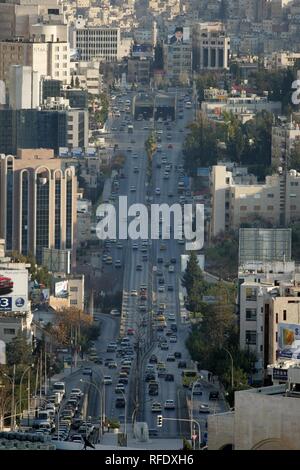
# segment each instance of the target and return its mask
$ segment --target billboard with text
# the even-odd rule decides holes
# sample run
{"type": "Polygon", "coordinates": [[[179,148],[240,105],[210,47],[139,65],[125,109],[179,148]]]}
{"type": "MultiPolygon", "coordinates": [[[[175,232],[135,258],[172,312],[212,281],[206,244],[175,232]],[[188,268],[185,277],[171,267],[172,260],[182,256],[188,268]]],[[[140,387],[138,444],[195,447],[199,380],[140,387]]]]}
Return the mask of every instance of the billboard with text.
{"type": "Polygon", "coordinates": [[[300,359],[300,325],[298,324],[279,323],[278,328],[278,353],[279,357],[287,358],[292,359],[300,359]]]}
{"type": "Polygon", "coordinates": [[[15,311],[19,312],[28,310],[28,273],[27,269],[0,269],[0,312],[8,312],[15,311]]]}

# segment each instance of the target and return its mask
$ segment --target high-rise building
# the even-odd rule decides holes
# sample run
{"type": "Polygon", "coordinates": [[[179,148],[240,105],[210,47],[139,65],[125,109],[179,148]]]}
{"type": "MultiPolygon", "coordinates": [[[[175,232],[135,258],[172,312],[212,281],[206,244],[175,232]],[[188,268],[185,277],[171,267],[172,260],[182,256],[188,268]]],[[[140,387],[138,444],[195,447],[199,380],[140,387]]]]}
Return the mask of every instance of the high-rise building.
{"type": "Polygon", "coordinates": [[[193,70],[197,72],[201,70],[209,70],[228,69],[228,63],[230,47],[230,38],[226,34],[224,27],[222,23],[217,22],[215,23],[196,23],[193,27],[192,33],[193,53],[193,70]]]}
{"type": "Polygon", "coordinates": [[[76,227],[77,181],[74,167],[65,168],[62,160],[54,157],[53,151],[38,149],[21,149],[16,157],[2,154],[0,160],[1,181],[0,200],[0,233],[6,241],[6,249],[10,251],[15,250],[25,255],[30,253],[34,254],[41,263],[43,247],[74,251],[76,227]]]}
{"type": "Polygon", "coordinates": [[[28,66],[16,65],[12,65],[10,69],[9,92],[9,104],[10,108],[15,110],[20,109],[30,109],[38,107],[40,99],[39,96],[39,81],[37,72],[32,71],[32,67],[28,66]]]}

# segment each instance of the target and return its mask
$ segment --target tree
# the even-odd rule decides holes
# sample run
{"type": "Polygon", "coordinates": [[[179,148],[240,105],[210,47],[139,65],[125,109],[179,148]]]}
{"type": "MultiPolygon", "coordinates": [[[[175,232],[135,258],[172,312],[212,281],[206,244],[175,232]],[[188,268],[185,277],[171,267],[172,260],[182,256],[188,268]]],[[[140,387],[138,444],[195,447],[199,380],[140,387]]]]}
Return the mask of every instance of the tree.
{"type": "Polygon", "coordinates": [[[79,88],[80,84],[80,81],[78,76],[76,76],[75,80],[75,84],[76,88],[79,88]]]}
{"type": "Polygon", "coordinates": [[[71,81],[70,84],[73,89],[74,85],[74,76],[72,73],[71,77],[71,81]]]}
{"type": "Polygon", "coordinates": [[[19,330],[17,334],[6,346],[6,354],[7,362],[8,366],[24,364],[22,365],[29,365],[32,361],[32,348],[31,344],[28,340],[26,334],[20,330],[19,330]]]}
{"type": "Polygon", "coordinates": [[[196,253],[195,251],[192,251],[190,255],[188,260],[186,269],[182,279],[182,285],[186,288],[188,295],[192,292],[193,288],[201,282],[203,282],[203,277],[202,272],[199,265],[196,253]]]}

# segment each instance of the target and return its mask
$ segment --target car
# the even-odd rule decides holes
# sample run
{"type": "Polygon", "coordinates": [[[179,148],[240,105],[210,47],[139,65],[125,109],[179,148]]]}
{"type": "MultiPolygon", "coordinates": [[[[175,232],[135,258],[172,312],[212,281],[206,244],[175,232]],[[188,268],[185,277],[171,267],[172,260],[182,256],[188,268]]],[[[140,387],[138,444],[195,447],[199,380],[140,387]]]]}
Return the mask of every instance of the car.
{"type": "Polygon", "coordinates": [[[165,244],[161,244],[160,247],[160,251],[165,251],[167,248],[165,244]]]}
{"type": "Polygon", "coordinates": [[[126,377],[122,377],[120,378],[119,379],[119,384],[126,385],[128,384],[128,378],[126,377]]]}
{"type": "Polygon", "coordinates": [[[199,407],[199,413],[210,413],[210,409],[208,404],[204,403],[201,403],[199,407]]]}
{"type": "Polygon", "coordinates": [[[176,408],[175,405],[175,404],[174,400],[170,399],[166,400],[164,405],[164,409],[167,410],[167,409],[172,410],[176,408]]]}
{"type": "Polygon", "coordinates": [[[116,362],[114,360],[112,363],[111,361],[108,365],[108,368],[111,369],[116,369],[118,366],[116,362]]]}
{"type": "Polygon", "coordinates": [[[169,337],[173,335],[173,331],[171,330],[167,330],[166,335],[167,336],[169,337]]]}
{"type": "Polygon", "coordinates": [[[135,334],[135,330],[132,328],[128,328],[127,330],[127,334],[130,335],[134,335],[135,334]]]}
{"type": "Polygon", "coordinates": [[[166,342],[162,343],[161,342],[160,348],[161,346],[161,350],[168,350],[169,348],[168,343],[166,342]]]}
{"type": "Polygon", "coordinates": [[[131,296],[138,296],[138,294],[137,290],[133,289],[132,289],[130,293],[131,296]]]}
{"type": "Polygon", "coordinates": [[[130,190],[131,192],[135,192],[136,190],[136,186],[132,185],[131,187],[130,185],[130,190]]]}
{"type": "Polygon", "coordinates": [[[175,362],[176,358],[175,358],[174,354],[169,354],[166,359],[168,362],[175,362]]]}
{"type": "Polygon", "coordinates": [[[118,384],[115,388],[115,392],[116,394],[120,394],[125,393],[125,388],[123,384],[118,384]]]}
{"type": "Polygon", "coordinates": [[[148,432],[148,436],[153,438],[154,437],[158,437],[158,430],[156,429],[149,429],[148,432]]]}
{"type": "Polygon", "coordinates": [[[163,285],[159,285],[158,290],[158,292],[162,293],[165,292],[165,286],[163,285]]]}
{"type": "Polygon", "coordinates": [[[75,434],[73,435],[72,435],[70,439],[71,439],[72,442],[81,443],[85,442],[83,440],[83,438],[81,434],[75,434]]]}
{"type": "Polygon", "coordinates": [[[158,257],[160,258],[157,258],[157,262],[158,264],[162,264],[164,261],[162,257],[158,257]]]}
{"type": "Polygon", "coordinates": [[[121,243],[117,243],[117,247],[118,249],[122,249],[123,248],[123,244],[121,243]]]}
{"type": "Polygon", "coordinates": [[[112,309],[110,312],[110,315],[115,316],[120,316],[120,311],[116,309],[112,309]]]}
{"type": "Polygon", "coordinates": [[[163,282],[165,282],[163,277],[162,277],[158,279],[158,284],[161,285],[165,283],[163,282]]]}
{"type": "Polygon", "coordinates": [[[136,271],[142,271],[142,265],[138,264],[136,267],[136,271]]]}
{"type": "Polygon", "coordinates": [[[172,149],[173,147],[173,145],[172,144],[168,144],[168,149],[172,149]]]}
{"type": "Polygon", "coordinates": [[[155,194],[159,196],[161,193],[161,192],[160,188],[156,188],[155,190],[155,194]]]}
{"type": "Polygon", "coordinates": [[[92,376],[92,369],[87,367],[85,367],[82,372],[83,375],[87,375],[92,376]]]}
{"type": "Polygon", "coordinates": [[[168,197],[173,197],[173,193],[171,192],[169,192],[168,195],[168,197]]]}
{"type": "Polygon", "coordinates": [[[151,411],[154,412],[160,412],[162,411],[162,407],[161,403],[157,402],[153,402],[151,407],[151,411]]]}
{"type": "Polygon", "coordinates": [[[176,351],[175,350],[174,355],[176,359],[180,359],[182,357],[182,353],[178,351],[176,351]]]}
{"type": "Polygon", "coordinates": [[[187,368],[187,364],[186,361],[179,361],[178,364],[178,368],[184,369],[187,368]]]}
{"type": "Polygon", "coordinates": [[[147,254],[143,254],[142,257],[142,261],[148,261],[148,255],[147,254]]]}
{"type": "Polygon", "coordinates": [[[168,284],[167,289],[169,292],[173,292],[174,291],[174,287],[171,285],[169,285],[168,284]]]}
{"type": "Polygon", "coordinates": [[[133,243],[132,248],[133,250],[137,250],[138,248],[138,244],[137,243],[133,243]]]}
{"type": "Polygon", "coordinates": [[[174,375],[172,374],[166,374],[165,377],[165,381],[173,382],[174,380],[174,375]]]}
{"type": "Polygon", "coordinates": [[[171,258],[170,262],[173,264],[176,264],[177,261],[176,258],[171,258]]]}
{"type": "Polygon", "coordinates": [[[103,377],[103,381],[104,385],[111,385],[112,383],[112,377],[110,376],[106,375],[103,377]]]}
{"type": "Polygon", "coordinates": [[[115,263],[115,267],[117,268],[121,268],[122,267],[121,260],[116,260],[115,263]]]}
{"type": "Polygon", "coordinates": [[[145,382],[155,381],[156,380],[156,376],[155,373],[147,373],[145,377],[145,382]]]}
{"type": "Polygon", "coordinates": [[[176,270],[175,269],[173,265],[170,265],[168,269],[169,274],[170,273],[172,273],[176,270]]]}
{"type": "Polygon", "coordinates": [[[158,361],[157,356],[153,354],[150,356],[149,363],[154,364],[152,363],[157,363],[158,361]]]}
{"type": "Polygon", "coordinates": [[[137,174],[139,173],[139,169],[136,165],[133,170],[134,173],[137,174]]]}
{"type": "Polygon", "coordinates": [[[170,338],[170,343],[177,343],[177,336],[176,335],[172,335],[170,338]]]}

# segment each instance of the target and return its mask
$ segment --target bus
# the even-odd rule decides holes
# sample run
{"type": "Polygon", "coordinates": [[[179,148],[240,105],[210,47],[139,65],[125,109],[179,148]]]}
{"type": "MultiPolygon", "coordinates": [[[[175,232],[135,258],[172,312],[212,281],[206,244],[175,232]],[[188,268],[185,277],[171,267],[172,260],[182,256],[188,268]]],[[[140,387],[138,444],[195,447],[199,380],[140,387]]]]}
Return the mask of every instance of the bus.
{"type": "Polygon", "coordinates": [[[198,372],[195,370],[187,370],[187,369],[182,371],[182,385],[185,387],[189,387],[191,384],[192,383],[196,381],[198,377],[198,372]]]}
{"type": "Polygon", "coordinates": [[[128,125],[127,130],[128,128],[128,133],[131,134],[133,133],[133,125],[128,125]]]}

